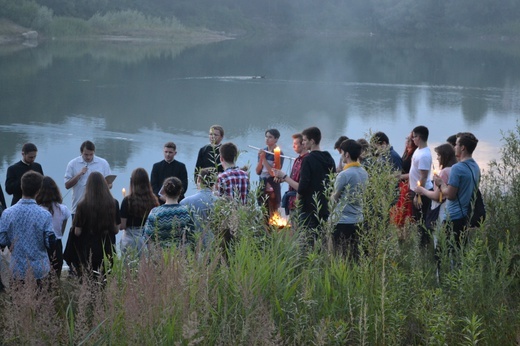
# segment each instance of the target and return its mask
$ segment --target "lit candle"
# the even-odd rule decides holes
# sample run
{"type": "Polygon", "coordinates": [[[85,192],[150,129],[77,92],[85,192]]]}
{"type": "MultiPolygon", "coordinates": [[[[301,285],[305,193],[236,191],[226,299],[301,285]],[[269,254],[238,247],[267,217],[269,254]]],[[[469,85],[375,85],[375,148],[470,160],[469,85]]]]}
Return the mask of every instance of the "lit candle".
{"type": "MultiPolygon", "coordinates": [[[[417,194],[417,200],[418,204],[422,204],[422,202],[421,195],[419,194],[417,194]]],[[[421,186],[420,181],[417,181],[417,186],[421,186]]]]}
{"type": "Polygon", "coordinates": [[[124,188],[122,188],[122,193],[123,199],[126,195],[126,189],[124,188]]]}
{"type": "Polygon", "coordinates": [[[281,152],[279,147],[276,147],[274,150],[274,166],[273,168],[277,169],[281,169],[281,162],[280,158],[281,152]]]}

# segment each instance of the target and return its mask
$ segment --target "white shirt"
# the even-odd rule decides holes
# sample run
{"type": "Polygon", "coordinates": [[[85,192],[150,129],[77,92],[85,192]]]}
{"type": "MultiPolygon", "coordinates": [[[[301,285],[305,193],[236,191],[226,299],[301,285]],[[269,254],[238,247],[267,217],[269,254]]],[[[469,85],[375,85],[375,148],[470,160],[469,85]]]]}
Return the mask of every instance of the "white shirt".
{"type": "Polygon", "coordinates": [[[71,179],[75,176],[86,166],[88,167],[87,172],[79,178],[78,182],[72,188],[72,208],[71,212],[74,214],[76,210],[77,205],[83,196],[87,180],[91,172],[100,172],[105,177],[111,174],[111,171],[108,163],[105,159],[98,157],[94,155],[94,156],[91,162],[84,161],[82,156],[77,157],[70,161],[67,166],[64,179],[65,183],[71,179]]]}
{"type": "Polygon", "coordinates": [[[420,171],[423,170],[429,171],[428,172],[426,180],[425,188],[429,190],[433,188],[433,183],[432,183],[430,175],[432,163],[432,158],[430,149],[427,147],[420,149],[416,149],[412,157],[411,167],[409,174],[409,185],[411,190],[415,191],[417,184],[421,177],[420,171]]]}

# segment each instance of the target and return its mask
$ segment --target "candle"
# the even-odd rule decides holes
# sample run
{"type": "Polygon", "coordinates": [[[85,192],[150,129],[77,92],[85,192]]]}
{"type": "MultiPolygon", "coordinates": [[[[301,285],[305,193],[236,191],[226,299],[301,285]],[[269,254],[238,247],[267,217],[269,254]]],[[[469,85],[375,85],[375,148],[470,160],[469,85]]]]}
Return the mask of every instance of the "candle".
{"type": "MultiPolygon", "coordinates": [[[[421,195],[419,194],[417,194],[417,202],[419,205],[423,203],[422,202],[421,195]]],[[[421,185],[420,181],[417,181],[417,186],[421,186],[421,185]]]]}
{"type": "MultiPolygon", "coordinates": [[[[439,187],[439,203],[442,203],[443,197],[442,191],[440,185],[439,187]]],[[[434,170],[434,175],[438,175],[437,171],[434,170]]],[[[440,166],[441,171],[442,170],[442,166],[440,166]]]]}
{"type": "Polygon", "coordinates": [[[126,195],[126,189],[124,188],[122,188],[122,193],[123,199],[126,195]]]}
{"type": "Polygon", "coordinates": [[[274,150],[274,166],[273,168],[277,169],[281,169],[281,163],[280,156],[281,152],[279,147],[276,147],[274,150]]]}

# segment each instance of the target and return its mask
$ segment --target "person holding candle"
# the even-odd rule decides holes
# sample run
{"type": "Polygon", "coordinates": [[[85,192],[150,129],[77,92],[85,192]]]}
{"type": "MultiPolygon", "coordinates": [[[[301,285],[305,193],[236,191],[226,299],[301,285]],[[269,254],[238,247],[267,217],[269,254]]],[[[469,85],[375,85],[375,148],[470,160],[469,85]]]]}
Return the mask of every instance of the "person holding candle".
{"type": "Polygon", "coordinates": [[[419,225],[420,241],[421,246],[426,247],[430,241],[429,231],[424,226],[424,219],[431,205],[431,200],[425,196],[421,198],[421,203],[419,203],[419,198],[415,191],[420,185],[428,190],[433,190],[433,184],[430,178],[430,172],[432,164],[432,155],[427,143],[429,132],[428,128],[424,126],[417,126],[412,131],[412,138],[416,146],[418,147],[413,154],[409,176],[409,185],[413,199],[413,216],[415,220],[419,225]]]}
{"type": "Polygon", "coordinates": [[[479,140],[471,133],[465,132],[457,134],[456,144],[454,148],[456,157],[459,161],[452,166],[447,184],[441,177],[434,176],[435,183],[447,200],[446,205],[446,216],[444,220],[447,224],[447,231],[454,236],[457,246],[461,245],[463,241],[463,233],[468,224],[468,219],[469,215],[472,210],[471,204],[473,196],[476,196],[480,181],[480,168],[472,156],[479,140]]]}
{"type": "Polygon", "coordinates": [[[302,162],[304,158],[309,152],[303,145],[303,137],[301,133],[296,134],[292,135],[293,141],[293,149],[299,156],[295,160],[293,164],[290,176],[287,175],[283,170],[273,169],[276,178],[280,181],[287,182],[289,185],[289,189],[284,195],[282,201],[282,207],[284,207],[286,215],[288,215],[296,209],[296,197],[299,184],[300,177],[300,173],[302,162]]]}
{"type": "Polygon", "coordinates": [[[260,150],[258,156],[258,162],[256,168],[256,172],[260,177],[260,185],[263,190],[263,193],[259,195],[258,200],[259,205],[265,205],[268,211],[268,217],[270,217],[276,212],[277,212],[281,202],[281,189],[280,182],[274,178],[273,168],[282,169],[283,163],[283,158],[280,156],[284,154],[277,145],[278,140],[280,136],[280,132],[276,129],[268,129],[265,133],[265,139],[266,147],[260,150]]]}
{"type": "MultiPolygon", "coordinates": [[[[422,186],[418,186],[415,191],[420,197],[422,195],[428,197],[431,201],[431,207],[426,216],[425,221],[425,225],[428,229],[433,230],[435,223],[439,220],[445,220],[445,210],[446,204],[444,203],[445,199],[439,187],[435,185],[433,190],[427,190],[422,186]]],[[[451,167],[458,162],[457,161],[453,146],[449,143],[445,143],[435,148],[434,150],[437,154],[437,159],[440,167],[440,171],[433,170],[435,180],[436,176],[440,178],[446,183],[448,183],[450,174],[451,167]]]]}

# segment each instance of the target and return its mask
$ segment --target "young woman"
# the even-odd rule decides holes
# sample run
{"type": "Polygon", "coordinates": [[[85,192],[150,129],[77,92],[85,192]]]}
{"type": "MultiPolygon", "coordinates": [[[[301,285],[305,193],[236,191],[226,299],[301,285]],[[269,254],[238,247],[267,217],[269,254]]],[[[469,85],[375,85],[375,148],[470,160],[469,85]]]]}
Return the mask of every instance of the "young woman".
{"type": "Polygon", "coordinates": [[[63,248],[62,239],[67,221],[71,214],[69,210],[62,202],[62,195],[55,181],[49,176],[43,177],[41,186],[35,198],[37,204],[51,213],[52,217],[53,229],[56,237],[56,241],[50,250],[48,250],[49,259],[52,267],[59,279],[61,274],[63,263],[63,248]]]}
{"type": "Polygon", "coordinates": [[[145,237],[150,240],[158,242],[161,246],[166,247],[172,246],[174,243],[178,245],[192,242],[192,230],[193,228],[188,208],[184,205],[180,205],[178,201],[179,197],[182,193],[183,188],[181,180],[176,177],[169,177],[164,182],[160,194],[164,196],[166,200],[165,204],[152,209],[147,219],[144,230],[145,237]]]}
{"type": "Polygon", "coordinates": [[[121,211],[120,209],[121,219],[120,230],[124,230],[121,240],[121,250],[123,254],[129,251],[134,251],[138,256],[144,243],[143,233],[144,225],[151,210],[159,205],[157,198],[154,194],[151,185],[148,174],[144,168],[137,168],[132,172],[130,180],[130,188],[129,195],[124,198],[121,204],[121,211]]]}
{"type": "Polygon", "coordinates": [[[105,266],[111,266],[112,262],[111,260],[114,252],[115,236],[119,230],[120,219],[119,210],[119,202],[112,197],[106,181],[101,173],[97,172],[92,172],[89,176],[86,185],[84,194],[82,199],[78,204],[73,222],[76,248],[78,253],[79,265],[79,276],[86,269],[99,273],[104,272],[105,267],[103,262],[105,257],[109,259],[109,263],[105,266]]]}
{"type": "MultiPolygon", "coordinates": [[[[440,188],[434,184],[434,190],[432,191],[428,190],[421,186],[416,187],[416,192],[431,199],[432,203],[429,213],[432,215],[427,215],[426,220],[426,228],[432,229],[436,221],[445,219],[445,203],[443,203],[445,196],[441,196],[440,188]]],[[[434,149],[437,154],[437,158],[439,165],[440,171],[433,171],[447,184],[452,166],[457,163],[454,148],[450,143],[446,143],[439,146],[434,149]]]]}
{"type": "Polygon", "coordinates": [[[396,204],[391,208],[391,222],[396,225],[402,227],[412,216],[412,201],[409,195],[410,190],[409,187],[408,176],[411,166],[411,162],[413,154],[417,148],[412,138],[412,132],[405,139],[405,149],[402,158],[402,170],[401,179],[399,183],[399,198],[396,204]]]}

